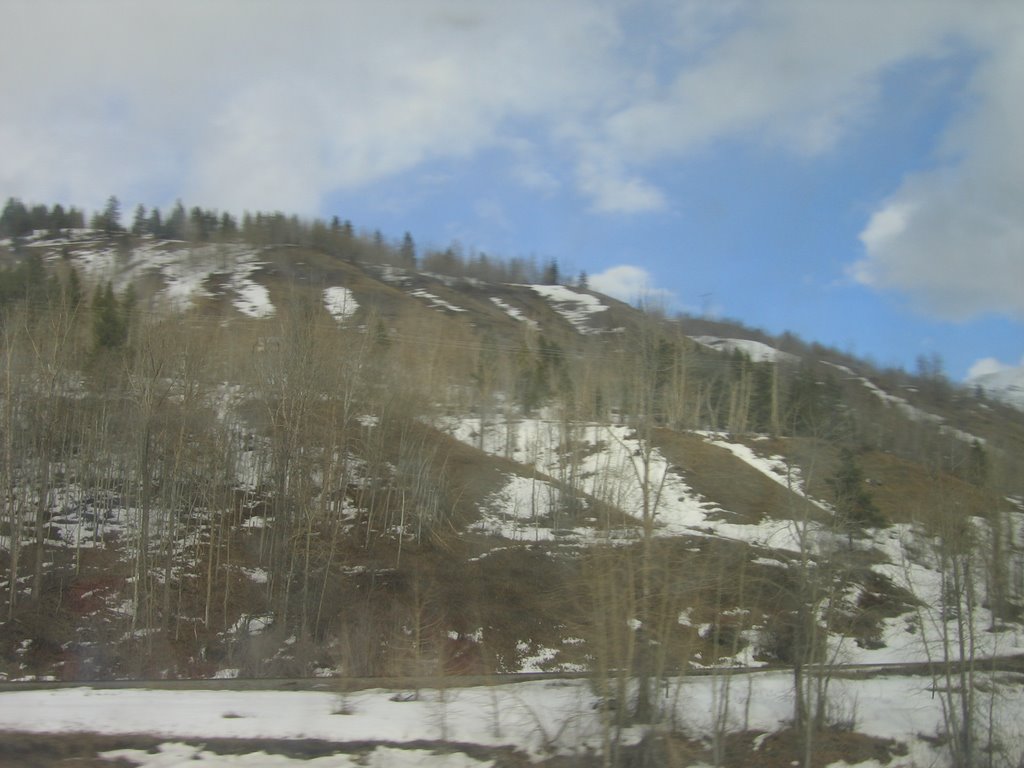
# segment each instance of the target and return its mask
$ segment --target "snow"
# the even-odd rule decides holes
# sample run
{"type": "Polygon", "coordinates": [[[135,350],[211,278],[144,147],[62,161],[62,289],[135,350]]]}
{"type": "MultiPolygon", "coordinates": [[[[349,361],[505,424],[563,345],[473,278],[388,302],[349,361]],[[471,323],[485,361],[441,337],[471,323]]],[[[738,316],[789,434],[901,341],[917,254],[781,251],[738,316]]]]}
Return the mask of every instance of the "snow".
{"type": "Polygon", "coordinates": [[[589,324],[590,318],[594,315],[609,309],[607,305],[602,304],[596,296],[575,291],[561,285],[532,285],[527,286],[548,301],[554,310],[573,326],[580,334],[596,334],[605,333],[603,329],[592,328],[589,324]]]}
{"type": "MultiPolygon", "coordinates": [[[[491,766],[459,752],[437,754],[420,748],[404,750],[400,744],[431,740],[488,746],[514,746],[535,759],[552,754],[578,755],[602,745],[601,715],[588,680],[553,680],[468,688],[422,689],[417,700],[396,701],[392,690],[372,689],[342,695],[326,691],[263,691],[54,688],[0,693],[0,729],[44,733],[150,734],[168,741],[155,753],[121,750],[104,754],[140,760],[146,766],[193,764],[222,766],[291,766],[295,761],[261,752],[221,757],[208,749],[175,743],[182,739],[324,740],[335,744],[385,742],[360,763],[353,754],[322,757],[304,764],[331,766],[491,766]]],[[[934,695],[929,677],[882,676],[869,679],[832,679],[829,693],[836,712],[853,718],[858,732],[908,743],[909,754],[895,759],[889,766],[945,764],[940,749],[918,737],[936,734],[942,727],[942,697],[934,695]]],[[[773,731],[783,727],[792,714],[791,673],[758,672],[744,675],[690,677],[667,680],[665,705],[676,710],[674,719],[688,735],[706,739],[713,731],[713,719],[721,712],[729,730],[773,731]],[[731,691],[727,700],[721,695],[727,685],[731,691]]],[[[1024,688],[992,677],[983,688],[984,706],[992,705],[998,724],[1010,745],[1021,735],[1017,714],[1024,709],[1024,688]]],[[[627,744],[640,737],[639,728],[624,733],[627,744]]]]}
{"type": "Polygon", "coordinates": [[[789,463],[782,456],[762,457],[747,445],[727,441],[724,436],[713,433],[705,433],[709,443],[726,450],[765,476],[796,494],[806,499],[824,511],[831,512],[831,508],[825,504],[810,498],[805,493],[799,468],[789,463]]]}
{"type": "Polygon", "coordinates": [[[964,382],[969,387],[980,387],[985,394],[994,399],[1001,401],[1018,409],[1024,410],[1024,366],[1008,367],[973,376],[964,382]]]}
{"type": "Polygon", "coordinates": [[[800,361],[797,356],[779,350],[761,342],[746,339],[724,338],[707,335],[690,337],[701,345],[720,351],[730,353],[738,351],[749,357],[752,362],[759,363],[765,362],[778,363],[794,363],[800,361]]]}
{"type": "Polygon", "coordinates": [[[173,768],[184,765],[195,765],[210,768],[289,768],[296,766],[315,768],[486,768],[493,765],[493,761],[482,762],[462,753],[436,753],[418,749],[401,749],[381,745],[366,754],[340,754],[309,758],[295,758],[258,752],[240,755],[219,755],[205,748],[174,742],[160,745],[156,753],[133,749],[112,750],[101,755],[110,760],[121,758],[143,768],[173,768]]]}
{"type": "Polygon", "coordinates": [[[930,423],[936,425],[942,434],[948,434],[964,442],[985,444],[985,439],[959,429],[946,425],[943,417],[925,411],[911,404],[905,399],[887,392],[868,379],[857,374],[847,366],[826,362],[825,364],[845,374],[852,380],[859,381],[882,402],[897,409],[909,420],[920,423],[930,423]]]}
{"type": "Polygon", "coordinates": [[[88,247],[91,243],[81,240],[74,243],[73,257],[76,264],[93,280],[111,280],[117,290],[122,290],[141,276],[156,274],[163,282],[164,288],[158,295],[175,311],[187,310],[195,299],[214,296],[205,286],[219,278],[232,296],[232,304],[240,312],[250,317],[259,318],[273,316],[275,310],[266,288],[251,278],[263,265],[250,247],[233,244],[204,245],[185,247],[171,241],[149,240],[128,251],[109,248],[97,250],[88,247]]]}
{"type": "Polygon", "coordinates": [[[255,282],[251,278],[251,274],[258,270],[261,265],[254,262],[246,264],[239,264],[236,270],[229,280],[228,285],[235,291],[236,295],[232,302],[233,306],[244,315],[254,318],[264,318],[274,315],[276,310],[270,299],[269,292],[265,286],[255,282]]]}
{"type": "MultiPolygon", "coordinates": [[[[523,474],[508,474],[505,485],[482,503],[477,529],[510,540],[543,541],[558,540],[579,545],[635,540],[643,511],[642,473],[644,459],[642,445],[629,428],[538,419],[489,422],[485,427],[472,418],[451,420],[440,425],[457,439],[494,455],[503,456],[524,465],[523,474]],[[555,519],[568,487],[610,504],[635,518],[626,528],[591,517],[587,528],[567,520],[558,526],[555,519]],[[566,452],[565,445],[576,446],[575,453],[566,452]]],[[[910,526],[897,526],[869,532],[855,543],[858,548],[876,551],[873,570],[919,598],[925,607],[919,611],[912,608],[881,623],[881,648],[860,648],[848,639],[834,639],[839,660],[850,663],[901,663],[922,661],[938,655],[943,636],[955,637],[955,621],[940,618],[941,578],[936,564],[921,554],[912,562],[906,556],[907,549],[927,553],[931,544],[910,526]]],[[[767,518],[751,524],[729,522],[729,513],[696,494],[656,449],[648,457],[649,488],[654,492],[654,534],[662,538],[682,535],[724,538],[748,543],[758,548],[754,562],[765,566],[786,567],[785,552],[799,552],[803,544],[822,556],[843,543],[827,523],[767,518]]],[[[807,496],[799,472],[779,456],[759,456],[752,448],[715,433],[698,433],[711,445],[728,452],[745,464],[830,514],[831,506],[807,496]]],[[[974,624],[978,656],[1024,652],[1024,630],[1017,624],[1007,624],[1002,632],[989,632],[993,620],[979,593],[974,624]]],[[[731,663],[756,666],[749,647],[731,663]]],[[[1015,511],[1012,523],[1015,529],[1024,529],[1024,514],[1015,511]]],[[[978,520],[979,536],[984,534],[984,523],[978,520]]]]}
{"type": "Polygon", "coordinates": [[[556,486],[546,481],[517,475],[510,475],[505,486],[485,499],[481,506],[481,520],[472,527],[477,530],[512,540],[549,540],[554,537],[553,525],[542,525],[540,521],[550,521],[555,518],[562,500],[560,491],[556,486]]]}
{"type": "Polygon", "coordinates": [[[323,297],[326,310],[340,323],[351,318],[359,308],[358,303],[349,289],[339,286],[324,288],[323,297]]]}
{"type": "Polygon", "coordinates": [[[511,305],[497,297],[490,297],[491,302],[504,311],[509,316],[524,323],[533,329],[539,328],[539,324],[535,321],[525,316],[522,310],[511,305]]]}
{"type": "Polygon", "coordinates": [[[383,281],[392,284],[403,285],[411,282],[411,278],[407,272],[400,268],[385,264],[377,267],[378,273],[383,281]]]}
{"type": "Polygon", "coordinates": [[[453,312],[464,312],[468,310],[454,305],[444,300],[437,296],[422,289],[417,289],[410,292],[410,295],[427,300],[432,308],[447,310],[453,312]]]}
{"type": "MultiPolygon", "coordinates": [[[[438,425],[459,440],[493,455],[512,459],[550,479],[572,484],[583,494],[616,507],[640,522],[643,514],[643,495],[644,453],[640,442],[628,427],[589,423],[569,424],[541,419],[492,422],[483,427],[478,418],[452,419],[438,425]],[[575,459],[562,449],[568,442],[578,446],[575,459]]],[[[656,494],[653,505],[655,536],[697,535],[722,537],[792,551],[799,550],[800,531],[793,521],[767,518],[755,524],[737,524],[721,520],[723,509],[696,494],[670,466],[670,462],[655,448],[648,457],[648,486],[656,494]]],[[[502,521],[500,507],[485,503],[481,528],[509,538],[544,540],[552,536],[535,523],[543,517],[518,515],[502,521]]],[[[517,510],[532,510],[548,492],[525,475],[516,482],[516,491],[508,484],[499,496],[517,510]]],[[[778,475],[778,460],[760,460],[746,446],[729,444],[719,437],[714,445],[733,452],[784,486],[787,482],[778,475]]],[[[592,542],[601,532],[606,537],[623,534],[602,521],[595,521],[595,530],[580,534],[592,542]]],[[[791,472],[792,491],[802,494],[797,477],[791,472]]]]}

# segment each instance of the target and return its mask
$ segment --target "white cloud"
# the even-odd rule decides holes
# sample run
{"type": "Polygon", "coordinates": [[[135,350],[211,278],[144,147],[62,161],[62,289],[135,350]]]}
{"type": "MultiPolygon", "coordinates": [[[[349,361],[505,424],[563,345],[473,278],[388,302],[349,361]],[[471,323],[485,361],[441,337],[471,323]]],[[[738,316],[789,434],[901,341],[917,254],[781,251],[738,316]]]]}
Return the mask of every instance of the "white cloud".
{"type": "Polygon", "coordinates": [[[618,265],[589,277],[588,284],[591,289],[626,302],[635,303],[652,301],[656,303],[671,303],[674,297],[670,291],[653,287],[650,273],[640,267],[633,265],[618,265]]]}
{"type": "Polygon", "coordinates": [[[743,14],[733,13],[727,34],[718,33],[715,45],[702,47],[699,60],[681,65],[663,88],[631,102],[609,117],[606,124],[608,143],[623,152],[654,161],[666,154],[691,153],[724,138],[743,138],[779,146],[809,156],[832,149],[852,125],[865,118],[888,68],[908,58],[939,55],[948,47],[947,38],[959,17],[956,4],[944,2],[870,2],[820,3],[782,0],[770,3],[743,3],[743,14]]]}
{"type": "Polygon", "coordinates": [[[972,86],[973,110],[958,119],[944,137],[942,166],[908,175],[892,196],[873,214],[861,235],[866,257],[852,266],[850,273],[857,281],[878,289],[899,291],[909,295],[919,309],[939,318],[962,320],[991,311],[1024,319],[1024,213],[1024,155],[1019,148],[1024,129],[1024,104],[1019,97],[1024,90],[1024,12],[1002,19],[1006,27],[977,29],[976,34],[989,42],[989,56],[978,68],[972,86]]]}
{"type": "MultiPolygon", "coordinates": [[[[578,120],[618,78],[610,50],[618,36],[614,9],[602,3],[570,0],[553,5],[533,0],[509,4],[446,0],[418,3],[381,0],[372,4],[208,2],[109,2],[101,6],[40,1],[7,7],[0,35],[0,99],[6,106],[0,119],[0,153],[26,161],[0,167],[0,187],[46,201],[65,188],[98,205],[111,190],[164,189],[200,204],[308,210],[332,190],[358,187],[414,168],[429,159],[470,154],[499,143],[513,120],[521,127],[551,120],[578,120]]],[[[551,183],[535,173],[534,182],[551,183]]]]}

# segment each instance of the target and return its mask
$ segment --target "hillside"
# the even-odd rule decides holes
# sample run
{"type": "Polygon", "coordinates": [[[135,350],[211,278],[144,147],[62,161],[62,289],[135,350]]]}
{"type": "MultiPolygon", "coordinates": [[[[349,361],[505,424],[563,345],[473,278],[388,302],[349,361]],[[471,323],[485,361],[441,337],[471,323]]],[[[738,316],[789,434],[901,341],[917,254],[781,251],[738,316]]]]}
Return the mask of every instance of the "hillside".
{"type": "Polygon", "coordinates": [[[177,240],[76,229],[0,243],[3,272],[3,479],[7,499],[0,516],[0,677],[7,681],[265,677],[393,677],[535,672],[587,673],[606,729],[658,721],[660,687],[693,671],[777,667],[793,672],[792,714],[798,730],[825,727],[827,693],[807,670],[850,664],[930,662],[939,678],[956,662],[1024,653],[1024,413],[943,380],[889,371],[791,337],[775,339],[735,324],[643,312],[582,286],[485,279],[462,264],[441,272],[441,258],[414,260],[355,237],[349,250],[294,243],[177,240]]]}

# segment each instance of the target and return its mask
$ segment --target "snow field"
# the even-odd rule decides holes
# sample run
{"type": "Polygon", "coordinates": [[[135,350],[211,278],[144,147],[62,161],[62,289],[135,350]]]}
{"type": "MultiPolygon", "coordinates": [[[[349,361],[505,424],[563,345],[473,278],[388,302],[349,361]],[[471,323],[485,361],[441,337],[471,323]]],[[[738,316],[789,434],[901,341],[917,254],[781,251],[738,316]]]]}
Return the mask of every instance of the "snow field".
{"type": "Polygon", "coordinates": [[[786,353],[760,342],[745,339],[723,338],[706,335],[702,336],[690,337],[696,342],[706,347],[728,353],[739,351],[749,357],[751,361],[756,363],[769,362],[794,363],[800,360],[794,355],[786,353]]]}
{"type": "Polygon", "coordinates": [[[560,285],[532,285],[527,286],[547,300],[554,310],[582,334],[599,334],[605,331],[601,329],[595,329],[589,325],[589,319],[594,315],[609,309],[607,305],[602,304],[598,298],[589,294],[580,293],[560,285]]]}
{"type": "Polygon", "coordinates": [[[128,749],[109,751],[101,755],[109,760],[124,759],[143,768],[176,768],[180,766],[205,766],[209,768],[290,768],[297,765],[306,768],[489,768],[494,761],[480,761],[461,753],[436,753],[418,749],[404,749],[380,746],[365,754],[340,754],[309,758],[293,758],[261,752],[238,755],[220,755],[204,748],[173,742],[160,745],[156,754],[142,750],[128,749]]]}
{"type": "Polygon", "coordinates": [[[323,298],[325,307],[335,320],[341,323],[350,318],[355,314],[359,307],[358,303],[350,290],[344,287],[337,286],[324,289],[323,298]]]}
{"type": "MultiPolygon", "coordinates": [[[[640,443],[627,427],[564,423],[543,418],[481,424],[480,419],[460,419],[441,425],[460,441],[526,465],[554,481],[565,481],[574,475],[576,487],[595,498],[614,505],[639,521],[642,515],[642,459],[640,443]],[[564,447],[573,443],[579,453],[571,458],[564,447]]],[[[882,555],[872,569],[921,600],[921,607],[882,621],[882,648],[862,648],[846,637],[831,640],[839,661],[849,663],[908,663],[940,658],[944,638],[957,639],[955,619],[940,616],[942,580],[936,564],[927,558],[929,544],[910,525],[898,525],[870,532],[854,546],[882,555]],[[921,554],[915,562],[906,557],[907,547],[921,554]]],[[[720,510],[694,493],[672,469],[657,449],[649,456],[649,487],[659,490],[655,518],[657,536],[697,535],[726,538],[784,552],[800,551],[801,524],[790,520],[765,519],[756,524],[735,524],[718,519],[720,510]]],[[[549,517],[563,493],[554,482],[512,475],[505,486],[483,505],[480,529],[511,540],[567,540],[555,534],[549,517]]],[[[983,584],[979,583],[972,629],[978,657],[1024,653],[1024,629],[1016,624],[1006,624],[997,632],[991,632],[992,616],[984,605],[983,584]]],[[[829,506],[806,496],[799,473],[778,457],[762,457],[746,445],[730,442],[722,434],[703,434],[708,443],[728,451],[754,469],[814,503],[825,512],[832,512],[829,506]]],[[[816,552],[827,558],[829,549],[846,544],[844,538],[818,524],[808,523],[809,539],[816,552]]],[[[589,528],[574,527],[572,540],[579,544],[607,541],[613,532],[596,520],[589,528]]],[[[1013,513],[1015,529],[1024,530],[1024,513],[1013,513]]],[[[774,567],[785,567],[785,560],[758,559],[774,567]]],[[[984,522],[976,520],[981,536],[984,522]]],[[[856,593],[847,597],[855,603],[856,593]]]]}
{"type": "MultiPolygon", "coordinates": [[[[485,687],[422,690],[417,701],[395,701],[391,690],[375,689],[342,695],[330,692],[115,690],[68,688],[0,693],[0,728],[13,731],[116,734],[145,733],[173,740],[186,738],[319,739],[339,743],[348,741],[401,743],[429,740],[516,747],[536,759],[553,753],[567,755],[601,747],[601,716],[587,681],[541,681],[485,687]]],[[[943,764],[941,752],[917,736],[933,736],[942,727],[941,698],[933,694],[927,677],[881,677],[867,680],[835,679],[831,683],[835,714],[852,719],[859,733],[906,742],[910,753],[889,763],[894,767],[943,764]]],[[[776,731],[791,717],[791,675],[783,672],[761,672],[727,678],[707,676],[669,680],[664,701],[685,733],[694,738],[709,738],[725,684],[730,686],[727,730],[776,731]]],[[[1024,692],[1019,685],[1001,685],[994,678],[987,687],[985,707],[991,705],[1005,738],[1011,746],[1022,735],[1018,712],[1024,711],[1024,692]]],[[[281,758],[261,758],[260,753],[238,758],[202,757],[202,749],[167,744],[148,766],[170,766],[186,755],[213,765],[266,766],[291,765],[281,758]]],[[[423,751],[379,752],[368,765],[482,765],[463,755],[443,755],[440,763],[423,751]]],[[[350,766],[350,757],[341,755],[313,765],[350,766]]],[[[627,744],[642,736],[638,730],[625,733],[627,744]]]]}
{"type": "Polygon", "coordinates": [[[539,324],[535,321],[525,316],[522,310],[511,305],[497,297],[491,297],[490,301],[503,311],[509,316],[526,324],[531,328],[535,330],[539,328],[539,324]]]}

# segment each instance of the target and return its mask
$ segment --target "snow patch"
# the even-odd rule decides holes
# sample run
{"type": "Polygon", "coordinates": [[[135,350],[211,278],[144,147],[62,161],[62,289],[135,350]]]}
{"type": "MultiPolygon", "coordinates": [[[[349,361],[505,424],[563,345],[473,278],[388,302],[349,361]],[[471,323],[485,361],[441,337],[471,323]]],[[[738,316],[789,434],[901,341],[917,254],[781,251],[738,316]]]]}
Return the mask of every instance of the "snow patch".
{"type": "Polygon", "coordinates": [[[358,309],[359,305],[351,291],[344,287],[337,286],[324,289],[323,299],[326,310],[340,323],[352,317],[358,309]]]}
{"type": "Polygon", "coordinates": [[[509,316],[526,324],[531,328],[535,330],[539,328],[539,324],[534,320],[526,317],[522,310],[509,304],[498,297],[491,297],[489,300],[502,310],[509,316]]]}
{"type": "Polygon", "coordinates": [[[445,310],[453,312],[464,312],[468,310],[454,305],[444,300],[437,296],[422,289],[417,289],[410,292],[410,295],[427,300],[432,308],[445,310]]]}
{"type": "Polygon", "coordinates": [[[759,363],[767,362],[774,363],[794,363],[799,361],[798,357],[789,353],[783,352],[764,343],[746,339],[726,338],[705,335],[690,338],[701,345],[718,351],[730,353],[738,351],[749,357],[752,362],[759,363]]]}
{"type": "Polygon", "coordinates": [[[606,311],[610,308],[605,305],[595,296],[575,291],[561,285],[531,285],[527,286],[547,300],[554,310],[575,328],[580,334],[597,334],[606,333],[604,329],[593,328],[589,322],[593,315],[606,311]]]}

